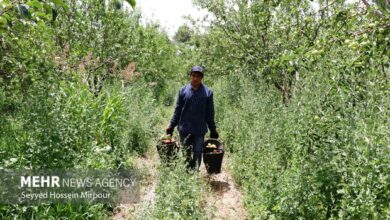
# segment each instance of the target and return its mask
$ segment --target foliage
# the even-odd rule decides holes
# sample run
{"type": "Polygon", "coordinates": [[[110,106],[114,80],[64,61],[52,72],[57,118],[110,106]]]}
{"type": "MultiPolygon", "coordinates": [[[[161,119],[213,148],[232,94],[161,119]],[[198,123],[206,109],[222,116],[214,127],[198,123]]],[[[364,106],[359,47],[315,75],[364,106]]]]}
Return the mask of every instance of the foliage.
{"type": "MultiPolygon", "coordinates": [[[[386,61],[385,46],[389,43],[384,41],[385,35],[380,36],[388,27],[388,18],[379,17],[370,13],[365,16],[358,10],[356,5],[345,5],[344,1],[335,1],[331,3],[324,1],[317,2],[317,9],[308,1],[216,1],[198,0],[198,4],[206,8],[216,17],[203,43],[204,47],[200,48],[202,55],[199,59],[213,72],[218,75],[231,73],[237,66],[244,67],[246,76],[256,80],[260,78],[266,80],[267,84],[275,86],[282,94],[284,102],[287,105],[293,93],[295,81],[301,76],[304,71],[311,67],[311,62],[320,59],[324,53],[336,45],[340,45],[345,39],[357,38],[361,35],[370,36],[370,33],[376,35],[373,41],[365,41],[364,45],[375,45],[383,48],[376,51],[381,51],[382,56],[386,61]],[[373,28],[378,31],[373,32],[373,28]]],[[[354,47],[356,52],[359,48],[356,43],[354,47]]]]}
{"type": "MultiPolygon", "coordinates": [[[[141,26],[137,12],[118,9],[113,5],[97,0],[80,1],[72,0],[38,1],[32,0],[23,2],[9,1],[1,1],[0,12],[0,113],[0,168],[75,168],[118,169],[122,167],[132,168],[134,156],[145,154],[151,137],[155,135],[161,119],[159,108],[167,89],[166,82],[176,68],[175,48],[164,33],[159,32],[155,25],[141,26]]],[[[65,204],[53,205],[41,205],[35,206],[11,205],[0,205],[0,218],[64,218],[97,219],[106,216],[111,207],[103,205],[87,205],[77,206],[65,204]]],[[[134,6],[136,1],[129,1],[134,6]]]]}
{"type": "Polygon", "coordinates": [[[183,26],[180,26],[175,34],[174,39],[176,42],[185,43],[189,42],[191,39],[192,32],[190,28],[186,25],[181,25],[183,26]]]}
{"type": "Polygon", "coordinates": [[[210,193],[205,186],[198,172],[187,170],[184,157],[185,156],[180,153],[178,158],[170,163],[169,167],[163,164],[159,166],[159,184],[156,190],[156,198],[152,205],[146,209],[147,211],[141,214],[143,215],[137,217],[140,219],[206,219],[206,216],[204,208],[206,193],[210,193]]]}
{"type": "Polygon", "coordinates": [[[106,213],[107,207],[102,204],[93,205],[89,206],[83,205],[71,205],[69,204],[65,205],[43,204],[39,206],[23,206],[13,205],[1,206],[0,216],[3,219],[55,219],[54,217],[66,219],[106,219],[109,217],[106,213]]]}
{"type": "Polygon", "coordinates": [[[303,218],[312,219],[345,218],[350,219],[360,218],[381,219],[389,216],[388,188],[389,174],[389,131],[388,123],[389,113],[388,86],[389,70],[388,59],[389,38],[388,17],[374,4],[362,9],[355,4],[347,4],[343,1],[319,1],[316,8],[308,1],[206,1],[196,1],[211,12],[216,18],[208,32],[197,38],[201,41],[198,56],[193,57],[194,62],[205,63],[212,78],[216,102],[216,116],[220,133],[233,157],[233,171],[236,179],[242,187],[246,195],[245,204],[252,219],[284,218],[289,219],[303,218]]]}
{"type": "MultiPolygon", "coordinates": [[[[179,84],[188,80],[186,72],[194,64],[206,66],[205,83],[213,88],[218,129],[232,158],[232,172],[245,194],[245,204],[251,219],[384,219],[390,216],[389,191],[389,136],[389,62],[389,8],[385,1],[363,1],[350,4],[344,1],[297,1],[195,0],[197,4],[213,13],[214,20],[203,34],[198,27],[182,26],[174,38],[179,43],[174,45],[156,24],[141,25],[139,12],[123,8],[123,1],[32,0],[18,1],[2,0],[0,7],[0,168],[109,168],[132,167],[132,157],[145,154],[151,138],[156,135],[164,110],[161,104],[172,105],[179,84]]],[[[176,161],[172,166],[160,167],[160,182],[155,203],[142,217],[152,219],[191,218],[206,219],[203,198],[207,191],[196,173],[187,172],[182,162],[176,161]]],[[[105,218],[111,207],[99,204],[82,206],[43,204],[38,206],[0,205],[0,218],[105,218]]],[[[128,2],[134,10],[134,0],[128,2]]]]}

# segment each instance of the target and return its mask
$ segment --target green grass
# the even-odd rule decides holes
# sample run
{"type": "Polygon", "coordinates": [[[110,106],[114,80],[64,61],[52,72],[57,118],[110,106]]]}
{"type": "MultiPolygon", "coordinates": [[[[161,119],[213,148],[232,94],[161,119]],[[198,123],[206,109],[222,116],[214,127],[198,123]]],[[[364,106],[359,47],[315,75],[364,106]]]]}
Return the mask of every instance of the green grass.
{"type": "Polygon", "coordinates": [[[159,168],[159,180],[156,192],[156,196],[153,202],[140,217],[138,216],[139,219],[206,219],[206,210],[205,210],[207,194],[210,193],[210,189],[204,182],[199,172],[190,170],[187,169],[185,164],[183,155],[181,155],[175,160],[170,162],[169,165],[162,163],[159,168]]]}
{"type": "Polygon", "coordinates": [[[314,76],[305,82],[307,87],[300,91],[288,107],[284,106],[278,97],[265,88],[259,90],[249,81],[242,79],[237,85],[243,92],[239,97],[226,90],[230,82],[223,79],[215,85],[218,109],[218,122],[221,132],[221,136],[226,142],[228,150],[232,151],[232,166],[235,179],[241,185],[245,195],[245,205],[252,219],[285,218],[289,219],[302,218],[317,219],[340,218],[360,218],[381,219],[390,214],[388,181],[390,177],[388,172],[390,157],[388,145],[389,141],[388,116],[389,103],[381,86],[367,83],[367,90],[356,90],[352,87],[346,92],[340,89],[341,82],[337,80],[319,85],[320,76],[314,76]],[[229,95],[239,98],[237,102],[229,102],[229,95]]]}

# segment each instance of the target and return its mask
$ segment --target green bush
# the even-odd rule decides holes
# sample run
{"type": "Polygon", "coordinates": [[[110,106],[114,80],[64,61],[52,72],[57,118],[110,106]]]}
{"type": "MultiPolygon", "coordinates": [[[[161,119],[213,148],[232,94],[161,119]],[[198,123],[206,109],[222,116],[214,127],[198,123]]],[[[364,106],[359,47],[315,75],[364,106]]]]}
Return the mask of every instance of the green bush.
{"type": "Polygon", "coordinates": [[[205,64],[212,79],[211,86],[214,90],[217,124],[228,151],[232,152],[232,170],[236,180],[245,192],[245,203],[251,219],[340,219],[383,219],[389,216],[388,186],[389,174],[389,101],[388,78],[389,73],[388,54],[389,40],[384,36],[390,32],[386,27],[388,22],[388,11],[378,2],[367,6],[367,14],[357,10],[357,4],[350,4],[344,1],[336,2],[317,1],[319,8],[314,7],[309,1],[257,1],[251,2],[241,1],[233,2],[201,0],[195,2],[216,16],[206,33],[192,36],[191,41],[201,42],[193,61],[205,64]]]}
{"type": "Polygon", "coordinates": [[[188,170],[185,163],[184,156],[180,154],[180,156],[169,165],[161,164],[159,168],[159,182],[156,191],[156,197],[153,202],[139,218],[142,219],[206,219],[205,205],[206,201],[205,202],[206,195],[210,190],[204,184],[201,177],[197,171],[188,170]]]}
{"type": "MultiPolygon", "coordinates": [[[[0,129],[0,168],[29,168],[33,169],[48,168],[86,168],[107,169],[132,168],[134,156],[145,154],[151,138],[156,135],[161,118],[160,108],[167,92],[167,82],[178,64],[175,54],[175,47],[169,40],[165,33],[161,33],[155,25],[142,26],[140,22],[140,14],[136,11],[130,13],[99,0],[78,1],[74,0],[56,1],[30,1],[24,1],[29,7],[14,1],[5,1],[0,3],[0,129]],[[29,10],[25,17],[19,13],[21,7],[29,10]]],[[[64,205],[39,205],[35,206],[7,205],[0,206],[0,217],[5,218],[62,218],[97,219],[106,217],[110,207],[99,205],[88,205],[76,206],[64,205]]]]}

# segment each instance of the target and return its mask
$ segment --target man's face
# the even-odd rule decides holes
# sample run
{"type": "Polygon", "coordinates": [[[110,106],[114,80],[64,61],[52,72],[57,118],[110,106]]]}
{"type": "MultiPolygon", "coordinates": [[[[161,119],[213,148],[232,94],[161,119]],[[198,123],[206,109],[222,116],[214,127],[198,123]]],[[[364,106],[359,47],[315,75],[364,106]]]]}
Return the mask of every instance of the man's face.
{"type": "Polygon", "coordinates": [[[203,77],[201,73],[197,72],[192,72],[190,76],[191,80],[191,84],[196,87],[200,85],[202,81],[203,77]]]}

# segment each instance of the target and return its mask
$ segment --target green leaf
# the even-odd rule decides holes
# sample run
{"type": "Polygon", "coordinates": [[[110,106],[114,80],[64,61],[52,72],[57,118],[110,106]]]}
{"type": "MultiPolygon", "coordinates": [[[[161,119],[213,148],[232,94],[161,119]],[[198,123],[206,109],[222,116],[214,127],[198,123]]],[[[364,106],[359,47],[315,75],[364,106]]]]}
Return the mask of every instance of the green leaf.
{"type": "Polygon", "coordinates": [[[6,19],[2,16],[0,16],[0,27],[3,27],[7,25],[7,19],[6,19]]]}
{"type": "Polygon", "coordinates": [[[35,15],[40,18],[44,19],[49,20],[49,15],[45,14],[47,13],[40,12],[36,12],[35,15]]]}
{"type": "Polygon", "coordinates": [[[12,19],[10,15],[8,14],[3,14],[2,17],[4,17],[8,22],[12,21],[12,19]]]}
{"type": "Polygon", "coordinates": [[[28,6],[39,9],[42,8],[42,3],[36,0],[32,0],[34,1],[30,1],[26,3],[28,6]]]}
{"type": "Polygon", "coordinates": [[[60,6],[65,7],[66,6],[64,2],[61,0],[52,0],[52,1],[56,6],[60,6]]]}
{"type": "Polygon", "coordinates": [[[125,0],[133,7],[131,8],[135,9],[136,5],[136,0],[125,0]]]}

